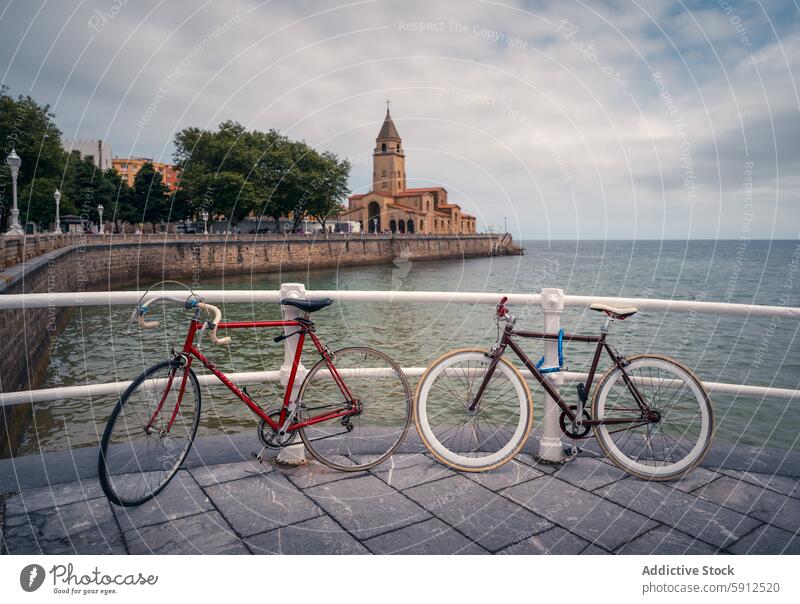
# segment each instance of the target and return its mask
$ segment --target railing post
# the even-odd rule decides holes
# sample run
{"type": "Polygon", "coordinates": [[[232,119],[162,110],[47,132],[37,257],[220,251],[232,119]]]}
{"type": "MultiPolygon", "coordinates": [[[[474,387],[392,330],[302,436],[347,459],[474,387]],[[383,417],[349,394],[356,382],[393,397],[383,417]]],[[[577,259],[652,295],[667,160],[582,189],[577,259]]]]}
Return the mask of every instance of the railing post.
{"type": "MultiPolygon", "coordinates": [[[[282,465],[289,466],[297,466],[307,463],[303,444],[295,444],[281,449],[277,457],[277,462],[282,465]]],[[[299,336],[295,335],[284,340],[284,360],[280,370],[280,382],[285,387],[288,383],[299,336]]],[[[280,299],[291,298],[303,298],[307,295],[304,285],[297,283],[282,283],[280,290],[280,299]]],[[[296,376],[291,395],[292,399],[296,399],[300,387],[307,372],[301,361],[298,367],[296,376]]],[[[302,311],[292,306],[281,306],[283,320],[292,320],[302,315],[302,311]]],[[[288,333],[293,328],[284,328],[284,333],[288,333]]]]}
{"type": "MultiPolygon", "coordinates": [[[[544,394],[544,413],[542,427],[542,435],[539,447],[539,458],[545,461],[562,462],[564,454],[560,434],[559,420],[560,410],[556,403],[549,395],[544,394]]],[[[544,332],[550,334],[557,334],[560,328],[560,316],[564,308],[564,291],[556,288],[542,288],[541,293],[541,306],[544,317],[544,332]]],[[[558,354],[558,344],[556,340],[544,340],[544,367],[555,367],[559,365],[558,354]]],[[[557,392],[564,378],[560,372],[546,373],[546,378],[557,392]]]]}

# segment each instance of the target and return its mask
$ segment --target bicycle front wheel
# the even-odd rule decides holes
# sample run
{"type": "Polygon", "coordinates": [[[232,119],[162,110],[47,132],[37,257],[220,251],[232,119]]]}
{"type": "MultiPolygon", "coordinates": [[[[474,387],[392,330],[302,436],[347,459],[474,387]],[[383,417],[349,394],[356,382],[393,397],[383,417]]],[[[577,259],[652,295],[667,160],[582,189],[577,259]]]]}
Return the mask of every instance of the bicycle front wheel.
{"type": "Polygon", "coordinates": [[[477,472],[496,468],[510,460],[519,452],[529,435],[533,422],[533,405],[529,388],[516,368],[504,359],[500,359],[475,410],[469,409],[483,381],[492,359],[483,350],[457,350],[444,355],[427,369],[418,386],[415,401],[415,420],[421,439],[434,456],[443,463],[457,470],[477,472]]]}
{"type": "Polygon", "coordinates": [[[200,416],[201,397],[199,384],[193,371],[183,367],[180,361],[166,361],[151,367],[135,379],[119,400],[109,419],[102,438],[99,459],[99,477],[102,488],[111,502],[123,506],[134,506],[142,504],[157,495],[175,475],[187,455],[195,436],[200,416]],[[187,372],[183,397],[180,406],[176,408],[185,373],[187,372]],[[174,412],[175,416],[169,427],[174,412]]]}
{"type": "MultiPolygon", "coordinates": [[[[361,409],[360,413],[318,422],[298,430],[305,446],[311,455],[325,465],[343,471],[358,471],[380,464],[394,452],[406,436],[411,420],[411,391],[407,380],[400,367],[386,355],[374,349],[362,347],[340,349],[331,355],[337,371],[352,398],[356,400],[361,409]]],[[[300,416],[301,421],[310,421],[322,415],[350,409],[351,405],[323,359],[311,369],[302,384],[298,396],[303,405],[300,416]]]]}
{"type": "Polygon", "coordinates": [[[704,386],[688,368],[670,358],[656,355],[643,355],[630,358],[625,370],[650,409],[657,413],[657,421],[651,421],[645,418],[621,370],[615,367],[604,375],[594,394],[592,406],[593,419],[628,419],[630,424],[600,424],[595,427],[595,434],[599,444],[611,461],[626,472],[643,479],[665,481],[682,477],[701,461],[710,447],[714,429],[714,413],[704,386]]]}

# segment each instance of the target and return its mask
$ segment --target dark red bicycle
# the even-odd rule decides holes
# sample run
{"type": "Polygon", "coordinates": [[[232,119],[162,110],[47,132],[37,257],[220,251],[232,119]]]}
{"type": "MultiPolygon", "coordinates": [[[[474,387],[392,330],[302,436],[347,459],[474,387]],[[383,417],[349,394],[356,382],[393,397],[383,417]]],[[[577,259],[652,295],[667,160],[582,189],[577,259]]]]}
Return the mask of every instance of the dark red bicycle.
{"type": "Polygon", "coordinates": [[[434,456],[445,464],[458,470],[477,472],[498,467],[512,459],[522,448],[533,426],[533,405],[530,390],[518,369],[503,357],[509,347],[561,409],[560,424],[564,435],[575,440],[587,438],[594,433],[602,450],[618,467],[642,479],[669,480],[681,477],[699,463],[708,451],[714,431],[714,413],[704,386],[691,370],[674,360],[660,355],[641,355],[627,358],[609,345],[607,335],[611,321],[624,320],[637,313],[637,308],[618,308],[595,303],[588,308],[606,314],[599,336],[539,333],[515,329],[515,318],[509,314],[505,296],[497,306],[495,316],[498,326],[498,341],[491,350],[467,349],[451,351],[432,363],[421,379],[416,392],[414,415],[420,437],[434,456]],[[569,405],[546,378],[547,374],[563,370],[563,342],[595,343],[596,347],[586,382],[577,385],[577,403],[569,405]],[[534,364],[516,342],[516,337],[558,341],[558,367],[543,367],[543,359],[534,364]],[[588,402],[600,358],[605,351],[613,363],[594,389],[590,409],[588,402]]]}
{"type": "Polygon", "coordinates": [[[411,392],[407,380],[399,366],[382,352],[367,347],[352,347],[330,352],[317,335],[309,315],[334,303],[330,298],[285,299],[280,303],[300,309],[304,315],[293,320],[221,322],[221,310],[193,294],[185,300],[159,296],[138,305],[133,316],[143,328],[156,328],[159,322],[146,320],[145,316],[155,304],[166,301],[181,302],[187,310],[194,311],[182,349],[174,352],[170,359],[152,366],[135,379],[120,398],[109,419],[102,438],[99,459],[99,475],[103,490],[113,503],[124,506],[137,506],[157,495],[175,475],[186,457],[197,432],[201,408],[201,388],[192,365],[196,360],[215,376],[256,415],[259,421],[258,436],[264,447],[281,448],[295,443],[298,436],[311,455],[323,464],[342,471],[359,471],[379,464],[388,458],[402,442],[410,426],[411,392]],[[218,329],[233,330],[246,328],[282,328],[284,333],[274,338],[276,343],[297,335],[297,344],[282,403],[271,409],[262,408],[247,392],[236,385],[203,354],[198,343],[200,335],[207,332],[212,343],[230,345],[231,337],[217,337],[218,329]],[[292,394],[306,337],[311,339],[321,359],[307,373],[294,399],[292,394]]]}

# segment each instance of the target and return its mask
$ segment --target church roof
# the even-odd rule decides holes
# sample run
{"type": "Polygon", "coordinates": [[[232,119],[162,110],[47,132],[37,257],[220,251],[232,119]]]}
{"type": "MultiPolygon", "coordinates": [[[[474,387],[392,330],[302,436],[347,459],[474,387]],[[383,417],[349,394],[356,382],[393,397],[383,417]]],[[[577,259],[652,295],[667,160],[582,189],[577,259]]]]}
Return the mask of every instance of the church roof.
{"type": "Polygon", "coordinates": [[[388,108],[387,109],[386,115],[381,129],[377,138],[377,140],[394,140],[401,141],[400,136],[391,118],[388,108]]]}

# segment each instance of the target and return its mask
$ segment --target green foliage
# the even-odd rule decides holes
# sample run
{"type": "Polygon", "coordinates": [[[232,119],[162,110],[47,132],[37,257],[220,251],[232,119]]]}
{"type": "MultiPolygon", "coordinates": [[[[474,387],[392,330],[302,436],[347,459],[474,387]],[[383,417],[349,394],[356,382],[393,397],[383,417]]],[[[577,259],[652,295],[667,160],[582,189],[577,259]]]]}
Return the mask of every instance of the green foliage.
{"type": "MultiPolygon", "coordinates": [[[[0,86],[0,150],[2,154],[0,172],[0,231],[5,231],[6,220],[12,204],[12,184],[10,170],[4,160],[13,147],[23,160],[18,177],[18,198],[21,220],[29,213],[46,221],[46,216],[40,214],[39,209],[44,207],[44,198],[42,192],[46,183],[39,185],[31,185],[40,178],[57,180],[63,167],[64,153],[60,143],[61,132],[55,125],[49,105],[40,105],[30,96],[20,96],[15,99],[7,93],[7,88],[0,86]],[[28,198],[35,204],[34,208],[27,208],[28,198]],[[31,198],[31,190],[35,194],[31,198]]],[[[51,189],[49,198],[54,203],[51,189]]]]}
{"type": "MultiPolygon", "coordinates": [[[[328,152],[320,153],[302,141],[294,141],[274,131],[250,131],[234,121],[223,122],[216,131],[186,128],[175,136],[175,160],[182,172],[180,189],[171,195],[153,165],[147,162],[137,174],[132,189],[114,169],[103,171],[77,153],[67,154],[61,146],[61,135],[48,105],[39,105],[30,96],[13,98],[0,86],[0,139],[4,158],[14,148],[23,160],[18,179],[20,219],[36,222],[41,230],[51,228],[55,213],[54,190],[61,189],[61,215],[75,213],[96,222],[98,204],[104,205],[104,218],[119,223],[178,221],[193,216],[197,219],[204,210],[213,216],[223,215],[236,224],[251,213],[258,217],[292,217],[295,231],[307,215],[324,223],[343,209],[341,204],[348,193],[347,180],[351,164],[328,152]]],[[[12,199],[10,171],[3,160],[0,176],[0,231],[4,231],[12,199]]]]}
{"type": "Polygon", "coordinates": [[[163,182],[163,175],[155,169],[152,163],[145,162],[135,176],[132,194],[132,205],[134,210],[138,215],[135,222],[148,222],[155,223],[170,220],[170,204],[168,191],[163,182]]]}
{"type": "Polygon", "coordinates": [[[348,192],[347,182],[350,166],[347,161],[341,161],[332,153],[319,153],[302,141],[293,141],[273,130],[267,132],[247,131],[240,123],[228,121],[221,124],[216,132],[187,127],[175,136],[175,161],[182,171],[181,180],[185,202],[198,217],[204,209],[212,215],[224,215],[235,224],[251,213],[258,217],[268,216],[276,220],[283,216],[292,217],[296,231],[306,215],[327,219],[341,210],[341,202],[348,192]]]}

